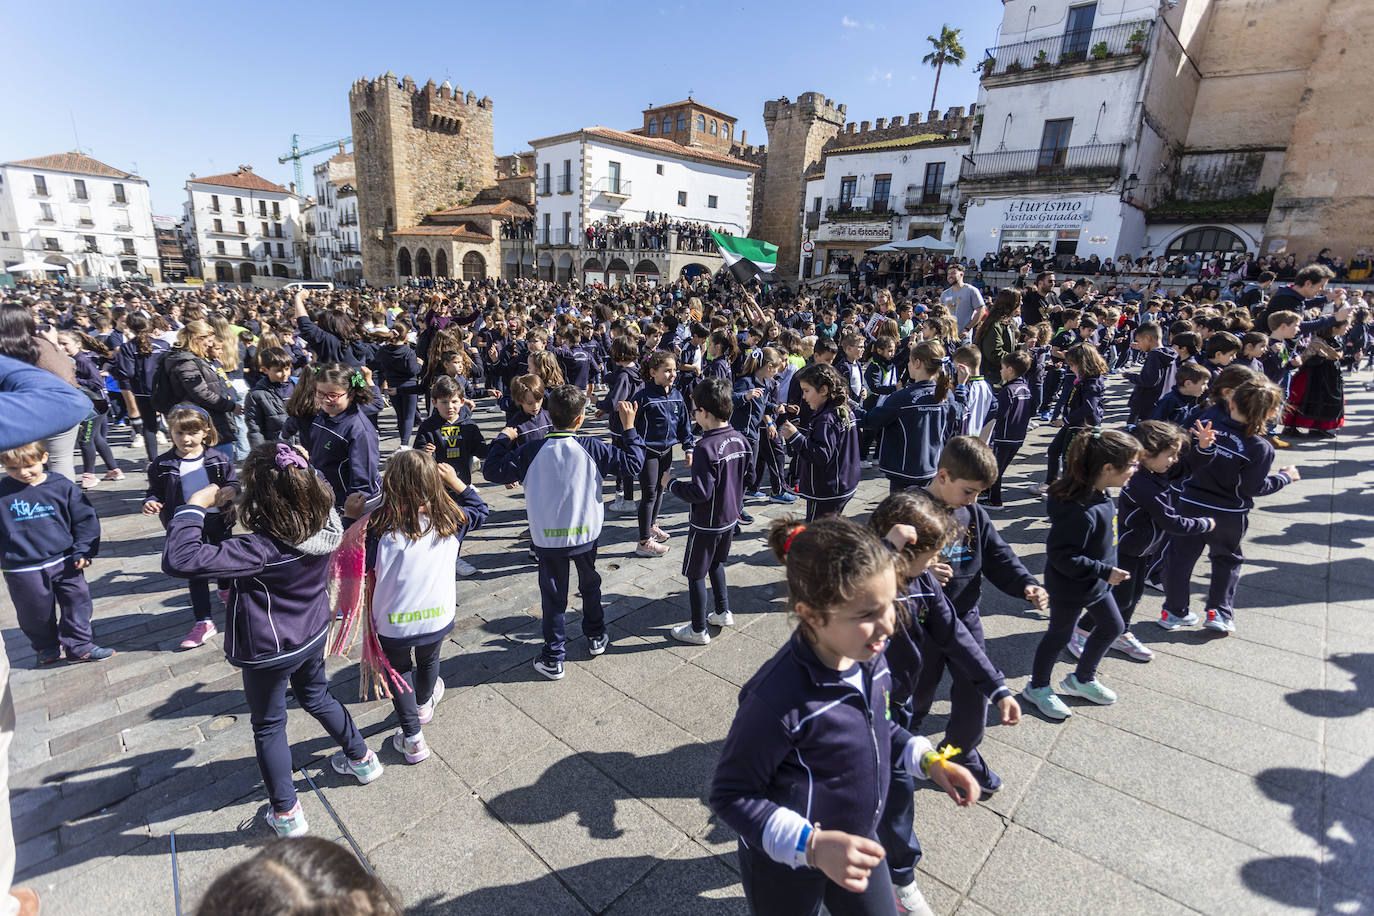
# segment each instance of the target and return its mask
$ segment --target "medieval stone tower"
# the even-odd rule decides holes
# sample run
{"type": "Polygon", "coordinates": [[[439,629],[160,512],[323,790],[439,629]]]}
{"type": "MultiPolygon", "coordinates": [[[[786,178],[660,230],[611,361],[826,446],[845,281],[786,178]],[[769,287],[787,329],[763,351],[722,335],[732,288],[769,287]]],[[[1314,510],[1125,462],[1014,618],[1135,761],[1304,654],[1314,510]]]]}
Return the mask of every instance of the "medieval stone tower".
{"type": "Polygon", "coordinates": [[[364,277],[375,286],[396,283],[397,269],[393,231],[414,226],[432,212],[466,204],[483,188],[496,183],[491,99],[453,87],[446,81],[437,88],[432,79],[420,88],[409,75],[400,80],[390,71],[374,80],[360,79],[351,86],[349,97],[359,207],[364,277]]]}
{"type": "Polygon", "coordinates": [[[794,284],[798,275],[804,192],[803,174],[812,165],[819,162],[823,145],[839,133],[845,123],[846,105],[838,104],[816,92],[805,92],[794,103],[785,98],[764,102],[764,120],[768,135],[766,166],[761,176],[763,180],[761,216],[751,234],[779,246],[776,276],[781,281],[794,284]]]}

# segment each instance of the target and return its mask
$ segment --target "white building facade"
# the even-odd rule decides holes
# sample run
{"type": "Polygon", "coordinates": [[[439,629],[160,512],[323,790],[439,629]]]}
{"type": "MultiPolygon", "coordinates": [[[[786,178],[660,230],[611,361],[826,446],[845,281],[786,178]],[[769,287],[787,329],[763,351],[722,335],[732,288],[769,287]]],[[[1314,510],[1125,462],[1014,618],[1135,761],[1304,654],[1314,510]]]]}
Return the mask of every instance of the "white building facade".
{"type": "Polygon", "coordinates": [[[722,264],[713,244],[688,248],[685,234],[674,233],[658,248],[637,245],[605,248],[588,246],[587,227],[633,224],[652,218],[698,224],[736,236],[748,235],[756,165],[712,150],[681,145],[668,140],[599,127],[532,141],[536,173],[535,225],[536,267],[541,277],[611,283],[633,276],[654,282],[674,281],[684,269],[690,274],[718,269],[722,264]]]}
{"type": "Polygon", "coordinates": [[[953,138],[914,130],[909,137],[890,137],[865,144],[862,133],[840,136],[858,144],[824,149],[820,166],[807,173],[800,276],[806,280],[832,272],[836,261],[847,253],[858,262],[869,247],[926,236],[954,244],[960,219],[957,183],[962,161],[971,148],[968,136],[953,138]]]}
{"type": "Polygon", "coordinates": [[[299,198],[289,189],[256,175],[250,166],[241,166],[236,172],[200,178],[194,176],[186,183],[187,195],[186,214],[189,231],[193,272],[207,281],[230,283],[248,283],[257,275],[299,279],[303,272],[296,241],[304,240],[299,198]]]}
{"type": "Polygon", "coordinates": [[[117,279],[137,277],[161,280],[161,271],[154,231],[148,182],[136,175],[113,167],[76,151],[0,164],[0,267],[37,260],[71,276],[117,279]]]}
{"type": "Polygon", "coordinates": [[[1139,254],[1146,245],[1146,212],[1135,190],[1159,174],[1171,144],[1179,144],[1187,126],[1189,81],[1180,43],[1195,25],[1197,2],[1165,9],[1152,0],[1129,0],[1113,5],[1062,0],[1005,0],[999,47],[989,49],[981,66],[980,118],[970,159],[960,174],[960,193],[967,203],[960,254],[977,258],[1006,249],[1042,247],[1056,255],[1105,258],[1139,254]]]}
{"type": "Polygon", "coordinates": [[[352,154],[343,151],[341,143],[338,154],[314,167],[315,205],[313,212],[314,233],[309,242],[311,276],[315,279],[342,282],[355,282],[362,277],[362,261],[354,162],[352,154]]]}

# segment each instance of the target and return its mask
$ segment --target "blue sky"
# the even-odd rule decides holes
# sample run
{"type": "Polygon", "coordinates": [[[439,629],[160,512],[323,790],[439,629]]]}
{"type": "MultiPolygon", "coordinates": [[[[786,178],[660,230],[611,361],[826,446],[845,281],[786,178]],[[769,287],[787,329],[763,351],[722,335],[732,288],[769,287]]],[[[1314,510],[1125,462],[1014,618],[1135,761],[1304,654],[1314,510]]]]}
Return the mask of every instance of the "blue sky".
{"type": "Polygon", "coordinates": [[[0,84],[12,87],[0,127],[0,162],[75,149],[118,167],[137,171],[151,182],[155,213],[179,216],[187,177],[231,171],[242,162],[283,185],[292,179],[291,166],[276,161],[299,132],[303,148],[348,135],[347,91],[353,79],[387,72],[452,83],[494,99],[496,153],[524,150],[529,139],[596,124],[620,128],[638,126],[644,106],[673,102],[688,95],[735,115],[753,143],[764,143],[763,101],[815,89],[847,105],[850,121],[928,110],[934,72],[919,62],[943,22],[961,29],[968,62],[942,76],[938,108],[976,101],[975,63],[994,42],[1002,5],[998,0],[976,0],[960,5],[921,0],[899,3],[653,2],[619,5],[571,2],[412,4],[361,2],[253,4],[138,2],[60,2],[10,5],[5,17],[10,40],[0,61],[0,84]]]}

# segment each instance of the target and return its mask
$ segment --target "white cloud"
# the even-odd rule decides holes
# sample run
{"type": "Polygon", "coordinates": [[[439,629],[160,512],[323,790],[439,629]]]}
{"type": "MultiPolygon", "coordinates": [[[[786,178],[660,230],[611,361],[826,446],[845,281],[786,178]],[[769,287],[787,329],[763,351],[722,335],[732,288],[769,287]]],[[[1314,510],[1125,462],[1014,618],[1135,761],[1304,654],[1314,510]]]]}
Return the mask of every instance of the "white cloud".
{"type": "Polygon", "coordinates": [[[846,15],[842,16],[841,26],[848,29],[855,29],[860,27],[861,23],[858,21],[851,18],[846,15]]]}

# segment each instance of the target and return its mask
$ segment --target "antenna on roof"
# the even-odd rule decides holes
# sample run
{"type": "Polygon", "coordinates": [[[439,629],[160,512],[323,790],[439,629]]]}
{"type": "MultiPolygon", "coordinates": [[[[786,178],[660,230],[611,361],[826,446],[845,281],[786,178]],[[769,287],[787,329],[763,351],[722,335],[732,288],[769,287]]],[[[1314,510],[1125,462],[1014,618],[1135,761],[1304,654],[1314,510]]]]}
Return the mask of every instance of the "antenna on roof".
{"type": "Polygon", "coordinates": [[[69,108],[69,116],[71,120],[74,135],[74,139],[76,146],[76,152],[81,153],[81,147],[77,125],[73,110],[69,108]]]}

